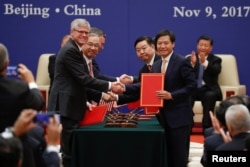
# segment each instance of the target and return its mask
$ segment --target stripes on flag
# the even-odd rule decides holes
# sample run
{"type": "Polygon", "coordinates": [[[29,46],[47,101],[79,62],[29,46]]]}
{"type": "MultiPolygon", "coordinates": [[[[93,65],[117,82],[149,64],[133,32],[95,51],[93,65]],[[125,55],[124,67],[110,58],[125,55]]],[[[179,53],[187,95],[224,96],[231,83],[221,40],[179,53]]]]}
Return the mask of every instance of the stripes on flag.
{"type": "Polygon", "coordinates": [[[99,106],[104,105],[108,105],[108,107],[107,111],[110,112],[111,112],[113,107],[115,103],[114,102],[116,101],[112,101],[106,102],[105,100],[101,99],[99,102],[99,106]]]}

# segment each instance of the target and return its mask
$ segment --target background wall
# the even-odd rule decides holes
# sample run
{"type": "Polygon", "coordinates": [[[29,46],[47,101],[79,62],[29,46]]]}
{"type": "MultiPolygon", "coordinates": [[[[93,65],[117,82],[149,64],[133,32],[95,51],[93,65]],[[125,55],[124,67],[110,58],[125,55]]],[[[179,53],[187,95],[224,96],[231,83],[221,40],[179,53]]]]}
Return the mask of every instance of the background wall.
{"type": "Polygon", "coordinates": [[[71,21],[76,18],[85,18],[90,22],[92,26],[98,27],[104,30],[108,36],[104,51],[103,51],[96,57],[101,69],[104,73],[117,76],[123,73],[136,75],[142,64],[137,58],[133,46],[134,41],[138,36],[145,35],[153,36],[159,31],[163,29],[169,29],[175,32],[176,36],[176,42],[175,51],[183,55],[189,54],[191,51],[196,49],[196,40],[200,35],[205,34],[212,36],[215,39],[213,53],[228,54],[236,55],[241,85],[244,84],[250,87],[250,78],[248,74],[249,69],[250,51],[250,46],[249,42],[250,36],[250,1],[246,0],[162,0],[76,0],[66,1],[68,0],[36,0],[38,1],[26,0],[19,1],[13,0],[2,0],[0,6],[0,18],[1,22],[0,35],[0,42],[5,44],[8,48],[10,53],[11,65],[15,65],[19,63],[24,63],[36,74],[37,63],[39,56],[43,53],[56,53],[60,47],[60,43],[62,36],[69,33],[71,21]],[[93,10],[95,13],[88,13],[88,10],[93,10]],[[34,12],[38,9],[41,12],[34,12]]]}

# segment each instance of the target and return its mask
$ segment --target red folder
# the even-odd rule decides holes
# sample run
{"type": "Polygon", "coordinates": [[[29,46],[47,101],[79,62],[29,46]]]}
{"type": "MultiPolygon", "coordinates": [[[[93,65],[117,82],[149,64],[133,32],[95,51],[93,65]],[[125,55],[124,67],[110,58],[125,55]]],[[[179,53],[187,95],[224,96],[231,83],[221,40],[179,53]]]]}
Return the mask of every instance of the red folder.
{"type": "Polygon", "coordinates": [[[138,100],[134,102],[127,103],[129,109],[134,109],[140,107],[140,100],[138,100]]]}
{"type": "Polygon", "coordinates": [[[99,105],[101,106],[97,106],[93,108],[92,107],[92,111],[88,110],[86,112],[84,118],[80,121],[79,125],[82,126],[90,125],[95,124],[102,123],[104,120],[106,113],[108,109],[108,105],[99,105]]]}
{"type": "Polygon", "coordinates": [[[157,98],[156,93],[156,91],[163,90],[164,88],[164,74],[162,73],[142,73],[141,78],[141,91],[140,102],[140,106],[151,107],[162,107],[163,105],[163,99],[161,99],[157,98]]]}
{"type": "Polygon", "coordinates": [[[159,107],[145,107],[144,109],[144,113],[147,115],[154,114],[158,113],[159,109],[159,107]]]}

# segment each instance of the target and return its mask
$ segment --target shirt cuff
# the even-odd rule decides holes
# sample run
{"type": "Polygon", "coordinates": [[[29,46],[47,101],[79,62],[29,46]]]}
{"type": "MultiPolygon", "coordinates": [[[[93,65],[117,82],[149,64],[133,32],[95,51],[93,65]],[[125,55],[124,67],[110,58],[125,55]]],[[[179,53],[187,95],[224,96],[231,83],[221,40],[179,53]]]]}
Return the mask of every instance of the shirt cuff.
{"type": "Polygon", "coordinates": [[[55,152],[59,153],[60,149],[59,146],[53,145],[48,145],[46,149],[47,152],[55,152]]]}
{"type": "Polygon", "coordinates": [[[208,64],[208,60],[205,60],[204,64],[203,62],[202,64],[205,70],[207,68],[208,64]]]}
{"type": "Polygon", "coordinates": [[[134,81],[134,77],[132,76],[130,76],[130,78],[132,81],[133,83],[134,81]]]}
{"type": "Polygon", "coordinates": [[[29,84],[28,82],[29,89],[31,89],[38,88],[37,84],[34,82],[30,82],[29,84]]]}
{"type": "Polygon", "coordinates": [[[119,99],[119,97],[116,93],[115,95],[116,100],[118,103],[119,99]]]}
{"type": "Polygon", "coordinates": [[[108,90],[111,90],[111,82],[109,82],[109,85],[108,90]]]}

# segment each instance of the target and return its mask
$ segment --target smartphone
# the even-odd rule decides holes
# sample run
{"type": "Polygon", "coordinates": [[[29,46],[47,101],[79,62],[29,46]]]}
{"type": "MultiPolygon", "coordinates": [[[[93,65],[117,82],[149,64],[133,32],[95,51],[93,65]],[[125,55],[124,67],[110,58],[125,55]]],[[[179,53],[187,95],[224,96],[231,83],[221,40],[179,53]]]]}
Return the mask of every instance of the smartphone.
{"type": "Polygon", "coordinates": [[[12,77],[18,76],[18,70],[17,72],[18,66],[8,66],[7,69],[7,74],[5,75],[12,77]]]}
{"type": "Polygon", "coordinates": [[[46,126],[49,122],[49,118],[55,116],[58,118],[58,119],[60,123],[60,118],[59,114],[49,113],[40,113],[36,114],[36,115],[34,119],[34,122],[42,126],[46,126]]]}

